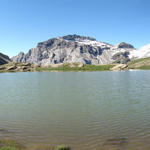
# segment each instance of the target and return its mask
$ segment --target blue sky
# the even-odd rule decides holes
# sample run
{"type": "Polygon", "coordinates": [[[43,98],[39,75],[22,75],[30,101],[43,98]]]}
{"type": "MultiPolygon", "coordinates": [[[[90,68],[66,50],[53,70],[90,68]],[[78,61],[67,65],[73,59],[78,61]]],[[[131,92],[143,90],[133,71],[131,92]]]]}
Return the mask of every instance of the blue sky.
{"type": "Polygon", "coordinates": [[[133,44],[137,48],[138,48],[146,44],[150,43],[150,0],[0,0],[0,51],[10,56],[14,56],[21,51],[27,52],[31,48],[35,47],[37,43],[54,37],[66,35],[71,34],[76,34],[94,37],[98,40],[114,44],[124,41],[133,44]]]}

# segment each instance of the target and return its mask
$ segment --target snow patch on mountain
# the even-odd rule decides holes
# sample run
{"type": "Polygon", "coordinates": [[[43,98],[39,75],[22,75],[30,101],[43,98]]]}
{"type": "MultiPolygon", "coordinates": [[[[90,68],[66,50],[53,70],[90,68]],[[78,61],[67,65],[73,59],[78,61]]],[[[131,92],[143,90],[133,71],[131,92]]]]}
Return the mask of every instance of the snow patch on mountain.
{"type": "Polygon", "coordinates": [[[142,47],[138,50],[131,51],[129,55],[129,57],[130,59],[135,58],[143,58],[150,57],[150,44],[146,45],[142,47]]]}

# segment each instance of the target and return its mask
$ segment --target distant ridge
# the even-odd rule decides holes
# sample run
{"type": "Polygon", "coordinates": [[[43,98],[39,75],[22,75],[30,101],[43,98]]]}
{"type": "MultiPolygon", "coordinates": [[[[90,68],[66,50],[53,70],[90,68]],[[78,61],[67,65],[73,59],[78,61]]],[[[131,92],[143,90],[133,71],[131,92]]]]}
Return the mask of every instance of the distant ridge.
{"type": "Polygon", "coordinates": [[[9,57],[8,56],[1,53],[0,54],[0,65],[6,64],[10,62],[11,61],[9,57]]]}

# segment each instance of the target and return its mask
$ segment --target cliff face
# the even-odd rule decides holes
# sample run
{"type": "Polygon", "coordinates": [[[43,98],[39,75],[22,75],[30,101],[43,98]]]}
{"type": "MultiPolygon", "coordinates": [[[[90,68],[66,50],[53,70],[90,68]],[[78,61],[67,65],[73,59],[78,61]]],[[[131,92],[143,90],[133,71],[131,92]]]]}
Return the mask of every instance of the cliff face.
{"type": "Polygon", "coordinates": [[[0,54],[0,65],[2,65],[10,62],[10,61],[9,57],[1,53],[0,54]]]}
{"type": "Polygon", "coordinates": [[[132,45],[125,43],[120,43],[119,45],[115,46],[107,43],[96,41],[96,39],[88,37],[76,35],[69,35],[67,36],[54,38],[43,42],[38,43],[38,45],[34,48],[30,49],[28,53],[27,54],[21,53],[11,59],[15,62],[27,62],[44,66],[46,65],[64,63],[74,63],[76,62],[86,64],[95,64],[93,65],[102,64],[109,64],[115,62],[118,58],[122,63],[122,59],[128,59],[128,55],[130,51],[134,50],[134,48],[132,45]]]}

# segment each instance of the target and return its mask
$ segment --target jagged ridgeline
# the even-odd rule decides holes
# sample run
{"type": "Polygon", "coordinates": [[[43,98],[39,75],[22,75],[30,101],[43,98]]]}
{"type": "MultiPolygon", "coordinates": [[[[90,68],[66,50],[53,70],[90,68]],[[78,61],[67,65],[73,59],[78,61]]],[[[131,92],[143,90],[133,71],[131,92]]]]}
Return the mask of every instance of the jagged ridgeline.
{"type": "Polygon", "coordinates": [[[20,53],[16,56],[12,58],[12,61],[17,62],[27,62],[44,66],[52,64],[69,63],[79,63],[96,65],[101,64],[108,64],[116,62],[121,63],[125,63],[130,60],[129,59],[129,52],[135,50],[133,46],[129,44],[123,42],[118,45],[114,45],[102,42],[100,42],[93,38],[84,36],[74,35],[66,35],[68,36],[59,37],[50,39],[46,41],[38,43],[36,47],[29,50],[27,54],[25,54],[22,52],[20,53]]]}

